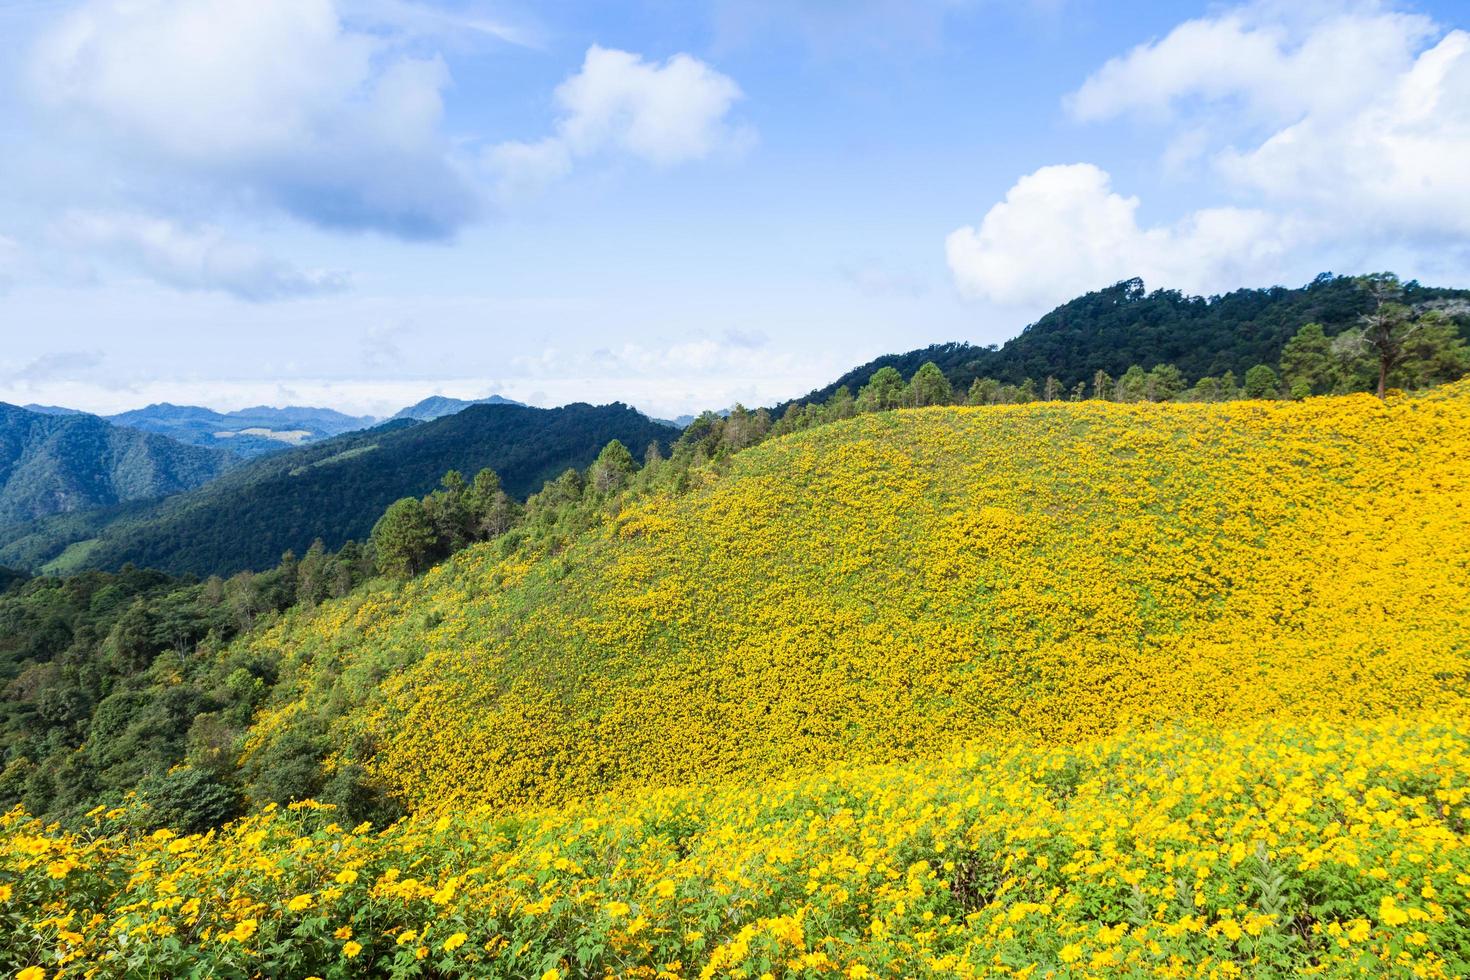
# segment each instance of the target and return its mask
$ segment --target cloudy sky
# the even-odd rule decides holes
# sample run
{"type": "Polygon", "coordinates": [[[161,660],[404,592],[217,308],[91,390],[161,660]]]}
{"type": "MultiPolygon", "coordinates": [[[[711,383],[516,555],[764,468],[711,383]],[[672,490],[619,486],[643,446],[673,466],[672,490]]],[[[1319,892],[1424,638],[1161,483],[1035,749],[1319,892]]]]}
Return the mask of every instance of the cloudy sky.
{"type": "Polygon", "coordinates": [[[464,396],[498,392],[538,404],[619,399],[660,415],[793,397],[878,354],[949,340],[1002,342],[1055,303],[1126,277],[1203,294],[1384,268],[1437,284],[1470,285],[1470,9],[1460,0],[1408,4],[1303,0],[1241,4],[1096,0],[706,0],[0,0],[0,399],[114,411],[160,400],[225,407],[306,402],[382,414],[433,392],[464,396]]]}

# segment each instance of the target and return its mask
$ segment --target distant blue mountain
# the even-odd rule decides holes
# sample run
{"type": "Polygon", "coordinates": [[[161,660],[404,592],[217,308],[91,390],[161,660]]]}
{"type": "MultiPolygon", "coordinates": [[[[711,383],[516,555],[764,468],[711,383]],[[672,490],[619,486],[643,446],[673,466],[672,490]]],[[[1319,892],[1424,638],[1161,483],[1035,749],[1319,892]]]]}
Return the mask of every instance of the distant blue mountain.
{"type": "Polygon", "coordinates": [[[495,394],[483,399],[465,400],[436,395],[424,399],[416,404],[403,409],[391,417],[390,420],[407,419],[415,419],[421,421],[430,421],[443,417],[456,414],[473,405],[508,405],[525,407],[522,403],[495,394]]]}
{"type": "MultiPolygon", "coordinates": [[[[315,442],[337,435],[371,426],[376,420],[368,416],[350,416],[331,409],[295,406],[282,408],[259,406],[223,413],[202,407],[160,403],[110,416],[106,419],[117,425],[168,436],[186,444],[223,449],[239,457],[253,457],[315,442]]],[[[51,410],[59,414],[69,410],[51,410]]]]}

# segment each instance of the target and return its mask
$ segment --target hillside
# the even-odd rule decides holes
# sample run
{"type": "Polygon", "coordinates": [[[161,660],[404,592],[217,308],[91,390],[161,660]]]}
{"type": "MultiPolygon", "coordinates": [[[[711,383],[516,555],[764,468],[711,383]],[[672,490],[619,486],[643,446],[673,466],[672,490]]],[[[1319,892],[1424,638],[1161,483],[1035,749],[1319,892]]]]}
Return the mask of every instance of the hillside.
{"type": "Polygon", "coordinates": [[[0,528],[51,515],[164,496],[198,487],[223,473],[233,462],[226,454],[182,444],[170,439],[114,426],[92,415],[36,413],[0,402],[0,528]]]}
{"type": "MultiPolygon", "coordinates": [[[[824,401],[845,384],[854,393],[880,368],[891,365],[907,379],[926,361],[936,362],[957,390],[964,391],[979,377],[1014,384],[1056,377],[1065,391],[1103,371],[1116,379],[1135,363],[1146,370],[1164,362],[1178,367],[1187,383],[1232,371],[1240,379],[1256,364],[1277,365],[1284,345],[1306,323],[1319,322],[1329,337],[1358,324],[1373,302],[1352,278],[1324,274],[1302,288],[1241,289],[1208,298],[1186,295],[1172,289],[1147,292],[1141,279],[1128,280],[1074,299],[1050,312],[999,347],[980,347],[965,343],[940,344],[906,353],[881,356],[795,401],[800,403],[824,401]]],[[[1433,288],[1409,282],[1404,289],[1404,302],[1417,307],[1446,309],[1459,324],[1461,333],[1470,339],[1470,290],[1433,288]]]]}
{"type": "Polygon", "coordinates": [[[770,777],[822,766],[931,756],[963,740],[1027,738],[1067,743],[1169,719],[1237,723],[1317,706],[1330,713],[1375,716],[1403,708],[1457,704],[1470,668],[1470,457],[1470,385],[1460,383],[1436,395],[1384,405],[1370,396],[1221,404],[1121,405],[1095,402],[877,413],[771,441],[731,457],[729,472],[690,492],[637,505],[555,557],[501,559],[492,546],[469,550],[418,581],[292,617],[253,641],[257,656],[279,656],[286,698],[258,724],[252,751],[269,755],[283,734],[324,730],[332,765],[360,764],[413,808],[548,801],[610,789],[770,777]]]}
{"type": "Polygon", "coordinates": [[[278,694],[247,745],[246,769],[269,757],[273,779],[300,772],[311,731],[325,732],[323,764],[340,777],[366,768],[417,812],[380,830],[315,802],[267,809],[206,836],[156,831],[135,804],[98,808],[82,834],[12,813],[0,820],[0,876],[27,941],[0,946],[10,969],[60,961],[107,976],[198,971],[224,976],[890,976],[1462,976],[1469,970],[1470,730],[1470,658],[1470,381],[1422,397],[1382,403],[1368,396],[1221,404],[1059,404],[882,412],[772,440],[611,516],[567,549],[541,556],[507,541],[479,547],[404,585],[380,582],[235,642],[222,662],[279,672],[278,694]]]}
{"type": "Polygon", "coordinates": [[[651,443],[667,444],[670,432],[624,405],[573,405],[551,410],[507,405],[477,406],[426,424],[405,420],[261,458],[235,469],[228,477],[200,491],[174,497],[142,512],[129,511],[94,522],[73,520],[19,528],[0,538],[0,564],[43,558],[70,571],[85,568],[116,569],[129,562],[178,574],[211,575],[272,568],[287,549],[301,554],[319,537],[332,549],[350,539],[362,541],[390,503],[401,497],[421,495],[435,487],[447,470],[458,469],[470,476],[485,466],[497,471],[507,492],[521,498],[570,467],[585,467],[610,440],[618,439],[640,452],[651,443]]]}
{"type": "Polygon", "coordinates": [[[235,455],[248,458],[366,428],[375,422],[371,417],[353,417],[330,409],[303,407],[277,408],[262,406],[221,413],[207,408],[160,403],[107,417],[114,424],[164,435],[185,443],[223,449],[235,455]]]}

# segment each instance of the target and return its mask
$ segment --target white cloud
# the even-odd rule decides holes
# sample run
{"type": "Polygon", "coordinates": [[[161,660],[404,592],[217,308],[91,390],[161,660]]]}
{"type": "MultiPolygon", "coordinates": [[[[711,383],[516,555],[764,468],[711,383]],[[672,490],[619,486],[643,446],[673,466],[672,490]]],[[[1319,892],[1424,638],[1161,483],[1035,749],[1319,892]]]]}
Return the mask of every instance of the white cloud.
{"type": "Polygon", "coordinates": [[[442,94],[450,79],[442,60],[406,53],[401,35],[346,26],[333,0],[90,0],[65,17],[37,45],[31,73],[34,92],[46,109],[86,130],[108,134],[131,157],[153,167],[167,167],[223,189],[227,195],[258,198],[307,221],[330,227],[377,229],[406,237],[443,237],[474,216],[476,195],[450,154],[442,132],[442,94]]]}
{"type": "Polygon", "coordinates": [[[1014,305],[1060,302],[1079,291],[1138,274],[1152,285],[1207,291],[1278,280],[1333,255],[1375,267],[1406,258],[1425,268],[1470,232],[1470,36],[1378,3],[1260,2],[1185,22],[1163,37],[1108,62],[1065,101],[1080,121],[1103,121],[1131,115],[1161,128],[1163,169],[1177,179],[1196,179],[1199,196],[1221,202],[1166,223],[1143,227],[1137,219],[1140,201],[1112,191],[1107,173],[1092,165],[1045,167],[1019,181],[976,227],[959,228],[946,241],[950,268],[962,294],[1014,305]]]}
{"type": "Polygon", "coordinates": [[[1431,235],[1462,238],[1470,233],[1470,33],[1456,30],[1425,51],[1378,95],[1344,117],[1309,112],[1302,120],[1279,131],[1251,151],[1224,150],[1218,159],[1221,172],[1236,186],[1254,191],[1283,206],[1338,213],[1354,223],[1408,236],[1431,235]]]}
{"type": "Polygon", "coordinates": [[[1182,23],[1162,39],[1136,47],[1126,55],[1110,60],[1066,100],[1076,118],[1096,122],[1132,113],[1158,117],[1182,111],[1198,111],[1201,103],[1228,102],[1231,117],[1275,122],[1293,119],[1303,112],[1340,113],[1360,105],[1412,65],[1417,50],[1438,31],[1428,17],[1381,9],[1378,4],[1289,6],[1261,3],[1182,23]]]}
{"type": "Polygon", "coordinates": [[[537,142],[505,142],[491,149],[488,164],[499,179],[503,197],[566,177],[576,159],[607,153],[623,153],[662,168],[706,157],[720,150],[739,149],[751,139],[750,130],[730,122],[727,115],[743,94],[735,81],[694,57],[679,53],[661,64],[647,61],[637,54],[593,45],[587,52],[581,69],[558,86],[554,98],[560,114],[553,135],[537,142]]]}
{"type": "Polygon", "coordinates": [[[62,217],[53,231],[66,246],[101,254],[160,283],[185,291],[220,291],[252,302],[334,292],[347,286],[346,276],[336,272],[302,271],[248,243],[235,240],[216,228],[186,228],[165,219],[135,213],[74,211],[62,217]]]}
{"type": "Polygon", "coordinates": [[[1199,211],[1173,226],[1142,227],[1137,220],[1138,198],[1122,196],[1112,189],[1109,174],[1092,164],[1046,166],[1020,179],[977,227],[965,226],[951,233],[945,243],[949,267],[961,294],[1006,305],[1031,306],[1052,303],[1137,275],[1147,282],[1206,292],[1270,269],[1290,242],[1290,229],[1278,226],[1271,215],[1255,210],[1222,208],[1199,211]]]}

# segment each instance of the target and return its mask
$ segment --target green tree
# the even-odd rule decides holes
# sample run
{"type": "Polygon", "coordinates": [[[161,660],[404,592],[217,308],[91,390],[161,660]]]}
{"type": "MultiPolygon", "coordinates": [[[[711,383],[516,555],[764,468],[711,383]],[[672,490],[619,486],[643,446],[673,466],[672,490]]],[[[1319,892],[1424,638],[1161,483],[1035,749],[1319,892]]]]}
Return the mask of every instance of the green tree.
{"type": "Polygon", "coordinates": [[[1000,385],[997,380],[990,378],[977,378],[970,387],[967,397],[967,404],[972,406],[989,405],[995,404],[999,401],[1000,385]]]}
{"type": "Polygon", "coordinates": [[[1115,385],[1115,400],[1122,402],[1136,402],[1141,400],[1146,396],[1147,380],[1147,374],[1139,364],[1132,364],[1115,385]]]}
{"type": "Polygon", "coordinates": [[[1221,397],[1221,380],[1213,376],[1207,376],[1199,379],[1191,390],[1189,399],[1198,402],[1212,402],[1219,401],[1221,397]]]}
{"type": "Polygon", "coordinates": [[[1185,387],[1183,375],[1173,364],[1159,363],[1149,372],[1144,385],[1144,395],[1150,401],[1158,402],[1171,400],[1181,393],[1185,387]]]}
{"type": "Polygon", "coordinates": [[[469,487],[458,470],[449,470],[441,480],[441,488],[423,498],[422,503],[425,514],[437,538],[437,551],[443,554],[452,553],[466,546],[474,537],[474,522],[469,499],[469,487]]]}
{"type": "Polygon", "coordinates": [[[1280,380],[1275,370],[1268,365],[1258,364],[1247,371],[1245,379],[1244,390],[1247,398],[1256,399],[1269,399],[1276,398],[1280,391],[1280,380]]]}
{"type": "Polygon", "coordinates": [[[1397,277],[1390,273],[1378,273],[1361,277],[1358,281],[1360,286],[1370,297],[1373,305],[1369,312],[1361,316],[1361,341],[1367,352],[1377,361],[1377,393],[1379,398],[1385,398],[1389,375],[1411,356],[1409,341],[1420,325],[1412,318],[1410,309],[1402,303],[1403,289],[1397,277]]]}
{"type": "Polygon", "coordinates": [[[939,367],[934,362],[930,361],[922,365],[915,373],[910,381],[907,401],[911,406],[920,407],[950,404],[953,400],[953,392],[950,382],[939,367]]]}
{"type": "Polygon", "coordinates": [[[327,597],[330,588],[328,574],[329,561],[323,541],[317,537],[297,564],[296,572],[297,576],[296,593],[297,601],[308,606],[315,606],[327,597]]]}
{"type": "Polygon", "coordinates": [[[1464,376],[1470,368],[1470,351],[1453,323],[1437,311],[1430,311],[1419,316],[1404,344],[1404,357],[1389,379],[1399,387],[1418,389],[1456,380],[1464,376]]]}
{"type": "Polygon", "coordinates": [[[892,366],[884,366],[876,371],[862,388],[857,398],[857,410],[863,412],[882,411],[899,407],[904,401],[906,386],[900,373],[892,366]]]}
{"type": "Polygon", "coordinates": [[[1093,398],[1097,400],[1111,400],[1115,394],[1113,380],[1106,371],[1099,369],[1094,373],[1092,385],[1093,398]]]}
{"type": "Polygon", "coordinates": [[[432,564],[439,538],[421,501],[417,498],[405,497],[392,504],[374,526],[371,538],[377,557],[378,568],[385,573],[406,577],[417,575],[432,564]]]}
{"type": "Polygon", "coordinates": [[[841,385],[822,407],[821,418],[826,421],[831,422],[853,417],[857,412],[855,399],[847,385],[841,385]]]}
{"type": "Polygon", "coordinates": [[[630,453],[622,443],[615,439],[606,445],[590,468],[588,482],[595,493],[608,494],[622,489],[636,470],[636,466],[630,453]]]}
{"type": "Polygon", "coordinates": [[[1331,342],[1326,336],[1321,323],[1311,322],[1304,325],[1283,347],[1280,364],[1281,376],[1293,397],[1298,399],[1332,390],[1337,373],[1331,342]]]}

